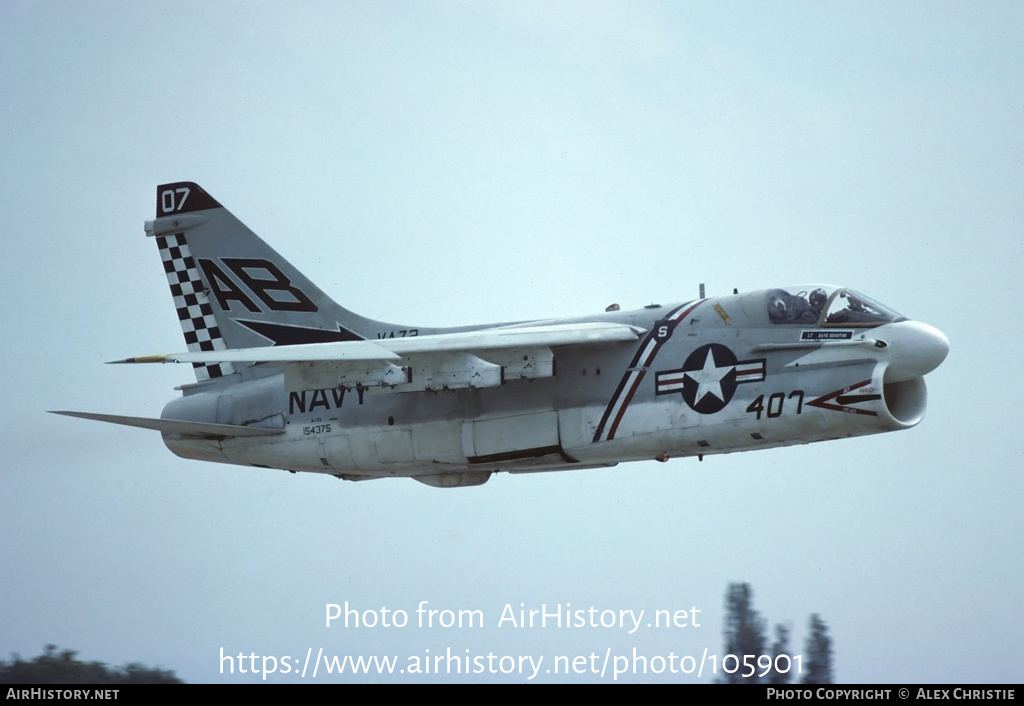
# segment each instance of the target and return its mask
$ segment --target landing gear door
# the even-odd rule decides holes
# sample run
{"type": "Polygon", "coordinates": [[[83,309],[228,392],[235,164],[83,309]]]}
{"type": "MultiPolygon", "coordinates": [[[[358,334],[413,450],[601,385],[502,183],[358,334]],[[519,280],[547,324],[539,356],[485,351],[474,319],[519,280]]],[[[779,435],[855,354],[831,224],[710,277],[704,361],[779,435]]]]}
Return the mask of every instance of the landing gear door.
{"type": "Polygon", "coordinates": [[[462,441],[463,451],[471,463],[490,463],[533,458],[560,452],[558,432],[558,416],[554,410],[466,421],[462,428],[462,441]]]}

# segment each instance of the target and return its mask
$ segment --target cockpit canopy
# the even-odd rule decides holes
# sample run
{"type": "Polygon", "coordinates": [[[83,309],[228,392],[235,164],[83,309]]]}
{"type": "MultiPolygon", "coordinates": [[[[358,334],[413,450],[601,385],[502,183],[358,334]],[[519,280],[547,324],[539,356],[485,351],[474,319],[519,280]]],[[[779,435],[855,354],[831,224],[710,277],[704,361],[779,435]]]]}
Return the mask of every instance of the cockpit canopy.
{"type": "Polygon", "coordinates": [[[827,286],[813,286],[768,290],[767,302],[769,319],[776,324],[789,324],[855,327],[871,327],[904,319],[902,315],[870,298],[850,289],[827,286]]]}

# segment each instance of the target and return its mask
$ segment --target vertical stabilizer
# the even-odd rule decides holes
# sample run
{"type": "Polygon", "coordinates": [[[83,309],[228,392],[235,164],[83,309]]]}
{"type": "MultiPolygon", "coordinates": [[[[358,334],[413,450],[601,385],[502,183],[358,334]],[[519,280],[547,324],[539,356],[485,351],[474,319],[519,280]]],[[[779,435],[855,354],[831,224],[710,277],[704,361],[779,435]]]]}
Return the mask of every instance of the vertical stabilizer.
{"type": "MultiPolygon", "coordinates": [[[[156,219],[146,223],[146,234],[156,239],[188,351],[206,351],[374,338],[393,325],[366,319],[338,305],[203,189],[190,181],[159,185],[156,195],[156,219]]],[[[243,364],[195,364],[196,378],[201,381],[230,375],[243,364]]]]}

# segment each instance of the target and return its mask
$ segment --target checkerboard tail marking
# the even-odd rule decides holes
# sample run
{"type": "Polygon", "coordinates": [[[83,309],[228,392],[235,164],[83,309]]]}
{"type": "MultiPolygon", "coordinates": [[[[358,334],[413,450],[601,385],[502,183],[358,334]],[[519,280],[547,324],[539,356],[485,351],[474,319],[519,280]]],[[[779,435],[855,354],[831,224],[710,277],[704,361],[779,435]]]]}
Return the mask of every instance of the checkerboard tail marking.
{"type": "MultiPolygon", "coordinates": [[[[198,268],[183,233],[156,237],[164,268],[188,350],[192,352],[203,351],[226,350],[227,346],[222,336],[200,276],[198,268]]],[[[227,375],[235,372],[231,363],[206,364],[193,363],[197,380],[202,381],[227,375]]]]}

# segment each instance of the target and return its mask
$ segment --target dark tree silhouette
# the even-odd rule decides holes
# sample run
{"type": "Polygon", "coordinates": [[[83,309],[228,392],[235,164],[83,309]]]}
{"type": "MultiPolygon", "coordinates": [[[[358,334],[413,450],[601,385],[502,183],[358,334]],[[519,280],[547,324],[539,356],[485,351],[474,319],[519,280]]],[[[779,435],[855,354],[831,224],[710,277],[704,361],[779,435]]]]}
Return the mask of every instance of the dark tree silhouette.
{"type": "Polygon", "coordinates": [[[75,659],[76,652],[72,650],[63,650],[59,652],[57,646],[50,644],[45,647],[44,653],[28,661],[24,661],[17,655],[13,655],[13,662],[0,661],[0,683],[35,684],[83,684],[98,685],[121,684],[160,684],[183,683],[172,671],[152,668],[136,663],[131,663],[119,668],[109,668],[102,662],[83,662],[75,659]]]}
{"type": "Polygon", "coordinates": [[[772,645],[771,654],[773,662],[772,666],[772,670],[767,676],[769,684],[776,685],[783,685],[789,683],[794,669],[792,664],[789,665],[789,669],[783,672],[774,670],[776,665],[780,666],[785,669],[786,665],[785,661],[777,660],[780,655],[790,656],[788,651],[789,637],[789,628],[785,625],[780,623],[775,625],[775,639],[772,645]]]}
{"type": "Polygon", "coordinates": [[[776,685],[788,684],[794,679],[799,664],[803,684],[825,684],[833,682],[832,665],[832,643],[827,626],[817,613],[810,616],[806,647],[800,659],[778,659],[782,655],[792,658],[789,645],[791,629],[785,624],[775,624],[774,637],[770,650],[766,649],[765,620],[753,607],[753,591],[748,583],[730,583],[726,589],[724,638],[725,648],[719,668],[718,683],[766,683],[776,685]],[[765,662],[769,657],[772,661],[769,666],[765,662]],[[726,672],[726,667],[733,669],[732,673],[726,672]],[[781,667],[784,671],[777,671],[775,667],[781,667]]]}
{"type": "Polygon", "coordinates": [[[740,660],[741,666],[731,674],[725,672],[722,683],[761,683],[757,675],[761,670],[756,671],[753,676],[744,677],[743,673],[749,673],[749,669],[742,667],[744,655],[754,655],[754,659],[765,654],[765,621],[753,607],[753,591],[748,583],[730,583],[726,593],[725,655],[733,655],[740,660]]]}
{"type": "Polygon", "coordinates": [[[832,648],[827,626],[818,614],[812,614],[809,619],[808,628],[809,632],[804,653],[804,669],[803,684],[828,684],[833,683],[832,666],[832,648]]]}

